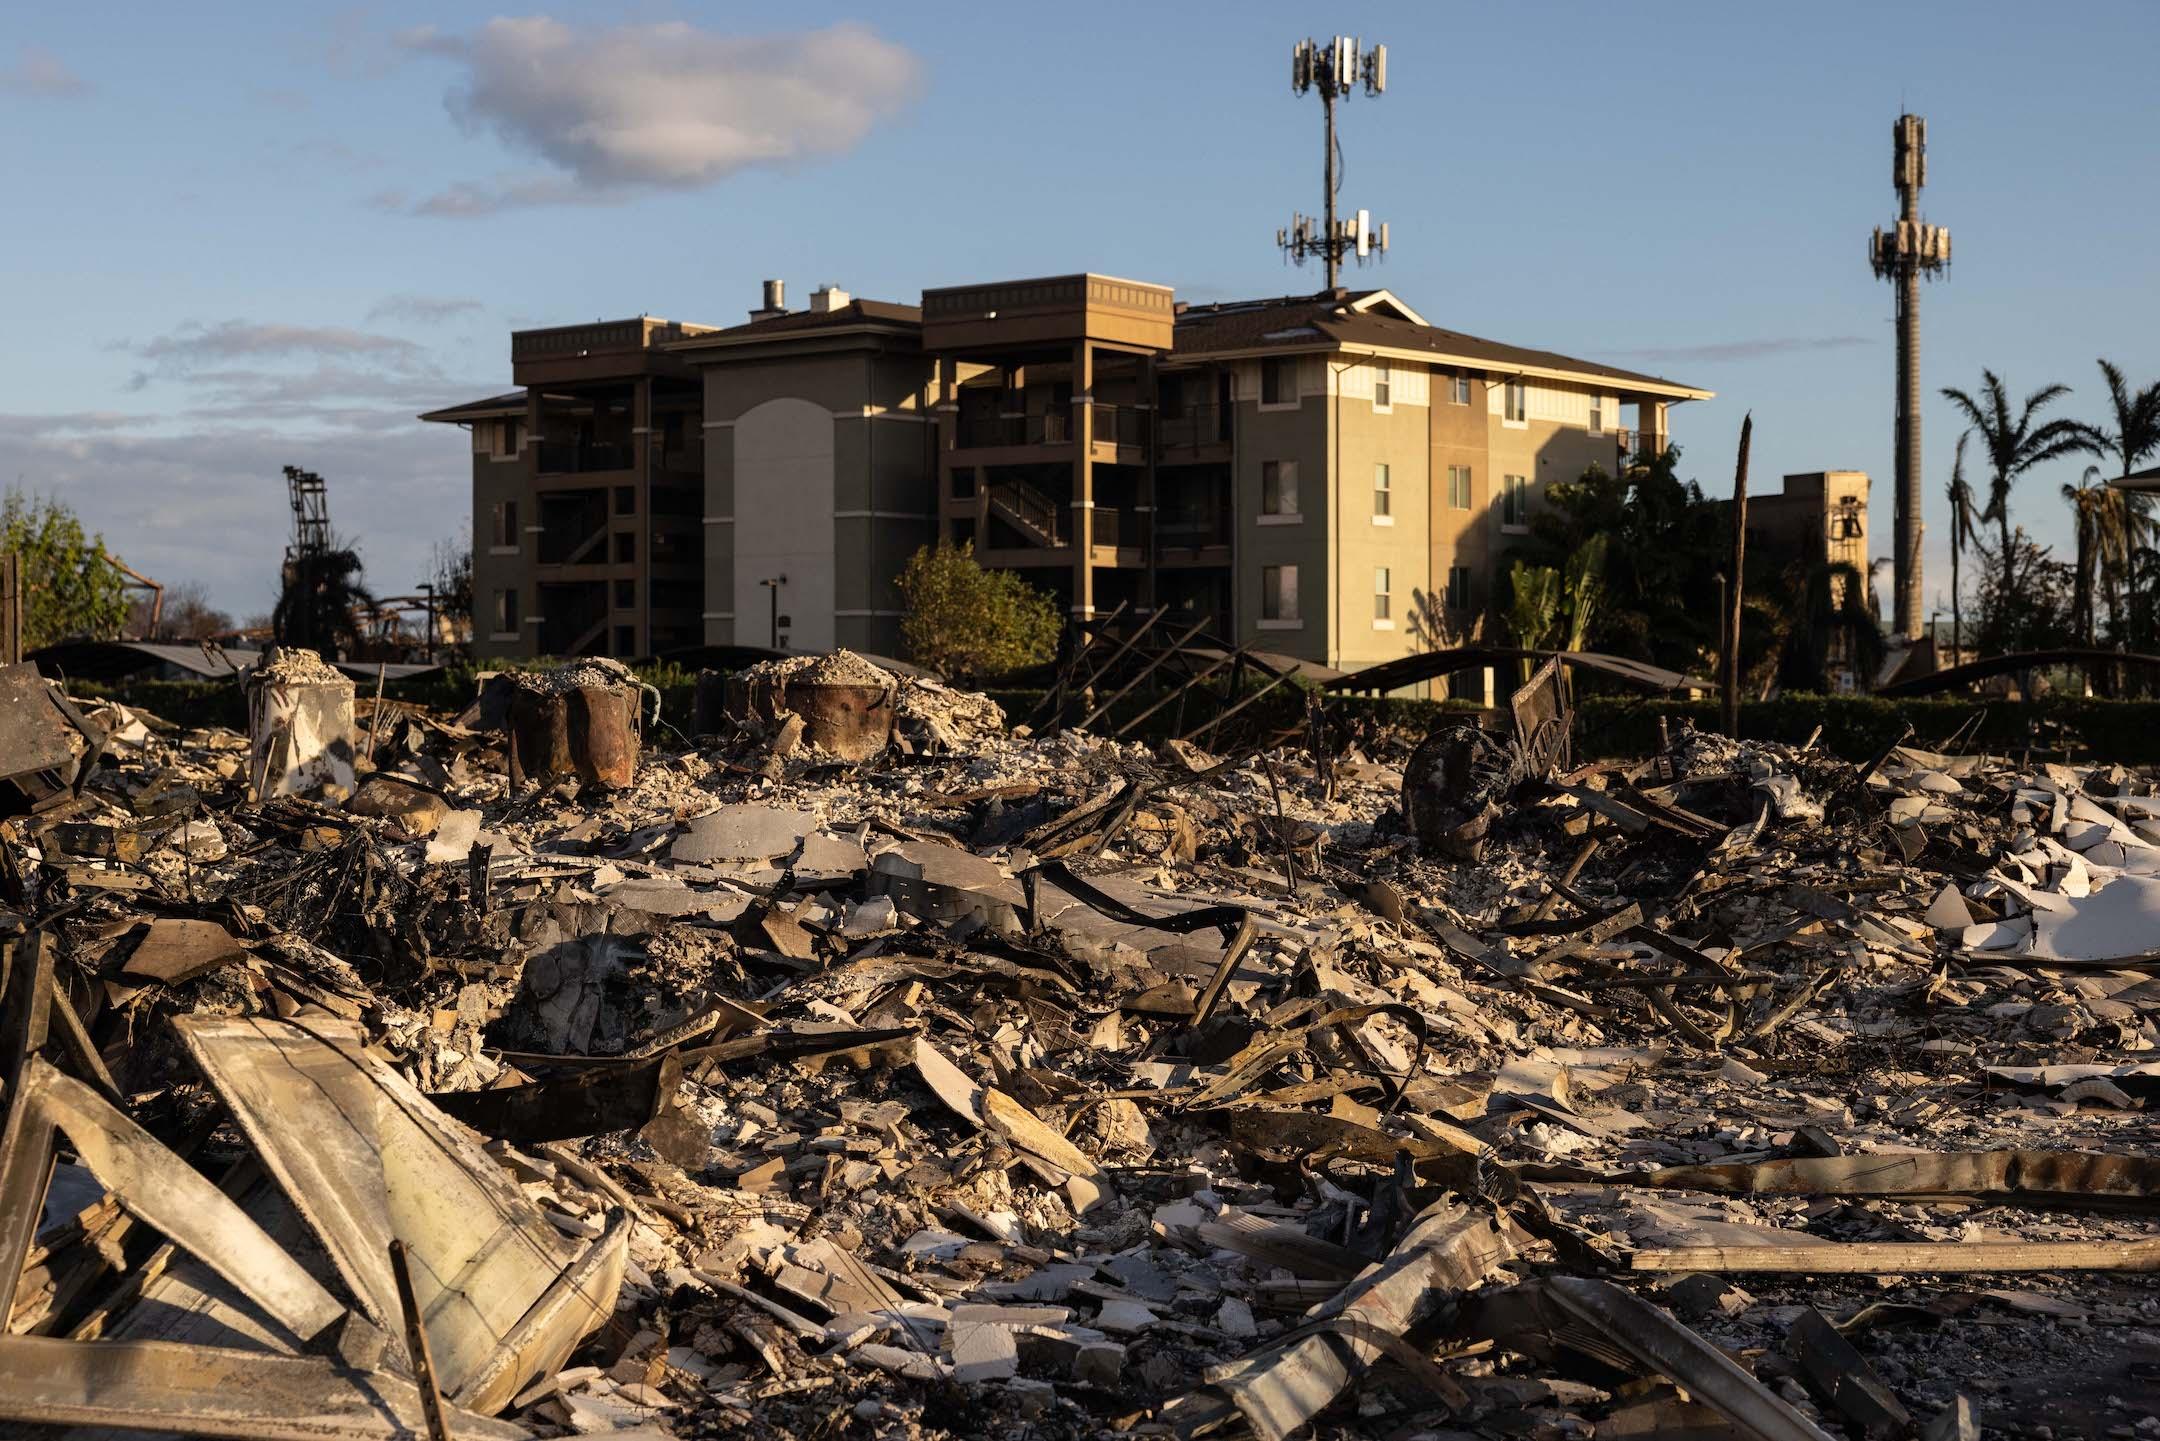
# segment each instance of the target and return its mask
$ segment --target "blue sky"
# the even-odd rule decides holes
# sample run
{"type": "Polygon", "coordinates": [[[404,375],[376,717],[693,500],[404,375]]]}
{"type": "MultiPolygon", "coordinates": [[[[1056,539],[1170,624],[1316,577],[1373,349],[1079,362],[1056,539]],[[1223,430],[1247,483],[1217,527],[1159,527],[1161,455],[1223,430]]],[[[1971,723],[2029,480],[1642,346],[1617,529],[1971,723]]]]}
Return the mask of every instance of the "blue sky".
{"type": "MultiPolygon", "coordinates": [[[[714,324],[740,320],[765,275],[911,301],[923,286],[1085,268],[1171,283],[1195,301],[1311,290],[1319,272],[1284,267],[1273,231],[1320,200],[1318,103],[1289,94],[1288,51],[1322,12],[1281,3],[1074,6],[645,4],[504,9],[437,4],[10,7],[0,22],[0,153],[12,184],[5,228],[11,341],[0,358],[0,483],[62,493],[130,563],[168,582],[198,581],[236,614],[267,611],[287,521],[279,466],[295,462],[328,476],[333,523],[361,547],[377,590],[399,593],[422,578],[431,541],[466,530],[469,465],[458,433],[412,420],[418,408],[487,393],[507,382],[509,328],[646,312],[714,324]]],[[[1902,105],[1930,121],[1928,217],[1954,231],[1956,268],[1923,296],[1930,604],[1947,607],[1942,491],[1957,425],[1934,391],[1996,367],[2019,393],[2055,379],[2075,387],[2066,412],[2101,419],[2097,355],[2160,379],[2160,192],[2153,187],[2160,4],[2122,0],[2057,7],[1996,3],[1337,6],[1333,26],[1390,45],[1390,93],[1344,108],[1344,201],[1392,224],[1393,253],[1350,281],[1390,286],[1437,324],[1673,376],[1720,392],[1675,414],[1685,471],[1725,493],[1742,412],[1755,412],[1755,486],[1788,470],[1865,468],[1888,550],[1892,347],[1890,294],[1865,268],[1865,234],[1893,216],[1889,128],[1902,105]]],[[[2067,548],[2059,485],[2082,470],[2074,460],[2023,483],[2012,516],[2067,548]]]]}

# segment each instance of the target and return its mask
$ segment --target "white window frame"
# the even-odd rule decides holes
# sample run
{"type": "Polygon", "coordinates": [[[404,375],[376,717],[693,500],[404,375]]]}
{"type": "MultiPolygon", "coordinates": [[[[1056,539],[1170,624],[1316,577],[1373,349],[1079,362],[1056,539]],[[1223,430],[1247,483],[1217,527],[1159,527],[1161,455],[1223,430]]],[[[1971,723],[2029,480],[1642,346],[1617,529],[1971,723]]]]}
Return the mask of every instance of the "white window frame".
{"type": "Polygon", "coordinates": [[[1466,465],[1451,465],[1447,467],[1448,499],[1449,509],[1467,512],[1474,508],[1474,484],[1473,467],[1466,465]],[[1456,489],[1458,477],[1460,481],[1460,490],[1456,489]]]}
{"type": "Polygon", "coordinates": [[[1376,360],[1373,367],[1373,412],[1383,414],[1392,413],[1392,378],[1391,363],[1386,360],[1376,360]]]}
{"type": "Polygon", "coordinates": [[[1262,566],[1261,618],[1257,622],[1259,630],[1299,630],[1303,628],[1303,620],[1299,611],[1298,568],[1296,564],[1262,566]],[[1288,582],[1285,598],[1283,581],[1286,577],[1288,582]],[[1267,613],[1271,607],[1277,612],[1272,616],[1267,613]],[[1283,602],[1286,597],[1288,602],[1286,615],[1283,602]]]}
{"type": "Polygon", "coordinates": [[[1471,377],[1458,375],[1452,378],[1450,389],[1451,403],[1468,406],[1474,402],[1471,377]]]}
{"type": "Polygon", "coordinates": [[[1528,386],[1522,380],[1510,380],[1503,384],[1502,413],[1502,424],[1509,428],[1526,428],[1528,424],[1527,407],[1528,386]]]}
{"type": "Polygon", "coordinates": [[[1374,578],[1375,584],[1373,626],[1375,630],[1393,630],[1395,625],[1392,613],[1391,571],[1388,566],[1375,567],[1374,578]]]}
{"type": "Polygon", "coordinates": [[[1504,533],[1525,533],[1529,530],[1530,508],[1528,476],[1510,474],[1503,477],[1501,516],[1501,527],[1504,533]],[[1519,518],[1510,519],[1509,511],[1518,510],[1519,518]],[[1519,507],[1513,503],[1520,497],[1519,507]]]}
{"type": "Polygon", "coordinates": [[[514,641],[519,638],[517,609],[519,605],[519,594],[516,587],[496,589],[494,597],[494,616],[495,627],[490,638],[496,641],[514,641]],[[506,602],[510,613],[506,614],[506,602]]]}
{"type": "Polygon", "coordinates": [[[1391,526],[1395,523],[1391,508],[1392,496],[1391,467],[1388,462],[1375,462],[1372,523],[1377,526],[1391,526]]]}
{"type": "Polygon", "coordinates": [[[1587,430],[1590,435],[1601,435],[1605,432],[1604,417],[1604,396],[1594,393],[1589,399],[1589,415],[1587,430]]]}
{"type": "Polygon", "coordinates": [[[1262,358],[1259,362],[1258,387],[1257,391],[1258,407],[1261,411],[1286,411],[1298,409],[1302,403],[1300,356],[1294,355],[1262,358]],[[1288,396],[1271,402],[1266,399],[1269,365],[1280,365],[1287,380],[1286,390],[1279,390],[1278,394],[1288,396]]]}
{"type": "Polygon", "coordinates": [[[1298,491],[1298,463],[1294,460],[1266,460],[1261,463],[1261,498],[1260,512],[1255,518],[1258,525],[1290,525],[1303,523],[1303,512],[1295,507],[1302,503],[1298,491]],[[1279,495],[1283,489],[1282,478],[1287,474],[1289,495],[1293,508],[1286,510],[1270,510],[1268,469],[1271,465],[1276,468],[1276,489],[1279,495]]]}

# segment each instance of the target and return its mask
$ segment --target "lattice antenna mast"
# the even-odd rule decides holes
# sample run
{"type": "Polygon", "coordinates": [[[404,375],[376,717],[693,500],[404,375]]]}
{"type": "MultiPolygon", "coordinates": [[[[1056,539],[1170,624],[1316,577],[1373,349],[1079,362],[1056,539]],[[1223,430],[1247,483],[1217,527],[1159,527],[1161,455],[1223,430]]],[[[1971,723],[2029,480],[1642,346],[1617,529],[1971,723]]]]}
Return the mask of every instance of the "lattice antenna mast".
{"type": "Polygon", "coordinates": [[[1335,128],[1335,105],[1360,90],[1373,97],[1385,92],[1388,67],[1385,44],[1365,49],[1359,38],[1337,35],[1324,45],[1312,40],[1300,41],[1293,50],[1293,93],[1318,92],[1324,112],[1324,216],[1319,220],[1296,212],[1292,226],[1278,230],[1277,245],[1299,265],[1316,255],[1326,264],[1328,291],[1338,288],[1340,263],[1345,255],[1355,255],[1360,263],[1388,249],[1388,227],[1383,223],[1375,227],[1367,210],[1357,210],[1354,219],[1339,222],[1336,212],[1338,189],[1338,147],[1335,128]]]}
{"type": "Polygon", "coordinates": [[[1891,229],[1875,228],[1869,243],[1870,264],[1876,278],[1892,280],[1896,298],[1897,395],[1895,429],[1894,626],[1898,636],[1917,639],[1922,629],[1922,487],[1918,297],[1920,280],[1943,276],[1951,260],[1951,238],[1948,229],[1924,223],[1919,216],[1919,194],[1926,181],[1926,126],[1923,118],[1905,113],[1895,123],[1893,183],[1900,199],[1900,217],[1891,229]]]}
{"type": "Polygon", "coordinates": [[[288,484],[294,529],[285,554],[287,563],[324,554],[331,548],[325,482],[319,474],[288,465],[282,468],[288,484]]]}

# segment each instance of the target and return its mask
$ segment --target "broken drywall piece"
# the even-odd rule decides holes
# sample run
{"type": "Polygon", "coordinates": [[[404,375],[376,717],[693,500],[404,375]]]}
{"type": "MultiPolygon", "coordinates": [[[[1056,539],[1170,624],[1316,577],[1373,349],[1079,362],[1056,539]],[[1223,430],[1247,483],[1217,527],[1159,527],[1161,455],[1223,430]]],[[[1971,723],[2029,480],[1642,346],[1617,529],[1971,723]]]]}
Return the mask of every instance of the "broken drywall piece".
{"type": "Polygon", "coordinates": [[[675,861],[696,864],[756,862],[783,860],[793,855],[820,823],[814,812],[753,804],[731,804],[690,819],[670,847],[669,855],[675,861]]]}
{"type": "Polygon", "coordinates": [[[245,958],[246,951],[224,926],[209,920],[163,918],[151,921],[123,968],[123,974],[175,986],[219,967],[245,958]]]}

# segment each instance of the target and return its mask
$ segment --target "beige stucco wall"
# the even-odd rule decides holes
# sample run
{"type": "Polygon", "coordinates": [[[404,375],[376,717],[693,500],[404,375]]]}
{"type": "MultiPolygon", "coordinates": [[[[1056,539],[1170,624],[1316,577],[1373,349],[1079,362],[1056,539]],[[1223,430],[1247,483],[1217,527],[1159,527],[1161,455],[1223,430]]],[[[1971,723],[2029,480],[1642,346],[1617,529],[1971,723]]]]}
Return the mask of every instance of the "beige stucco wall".
{"type": "Polygon", "coordinates": [[[738,416],[732,429],[734,511],[732,527],[734,632],[756,644],[771,642],[771,598],[763,579],[784,575],[778,610],[792,622],[782,627],[782,645],[797,649],[825,649],[835,645],[836,559],[834,539],[835,425],[830,409],[806,400],[783,397],[765,401],[738,416]]]}
{"type": "Polygon", "coordinates": [[[1399,657],[1418,649],[1411,623],[1413,606],[1431,591],[1429,409],[1425,370],[1391,366],[1392,407],[1376,409],[1370,361],[1331,365],[1330,416],[1334,431],[1332,451],[1332,625],[1327,664],[1351,669],[1399,657]],[[1384,461],[1390,468],[1390,516],[1375,523],[1375,470],[1384,461]],[[1390,615],[1384,623],[1374,618],[1375,571],[1383,567],[1390,571],[1390,615]]]}

